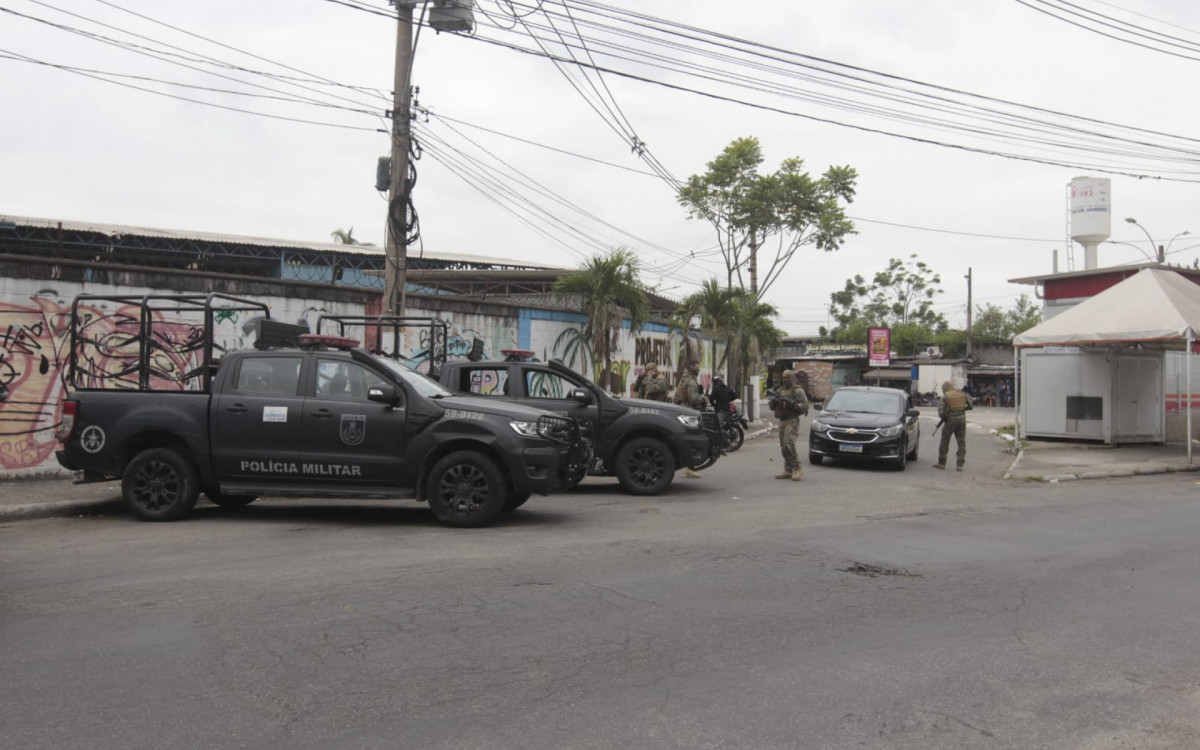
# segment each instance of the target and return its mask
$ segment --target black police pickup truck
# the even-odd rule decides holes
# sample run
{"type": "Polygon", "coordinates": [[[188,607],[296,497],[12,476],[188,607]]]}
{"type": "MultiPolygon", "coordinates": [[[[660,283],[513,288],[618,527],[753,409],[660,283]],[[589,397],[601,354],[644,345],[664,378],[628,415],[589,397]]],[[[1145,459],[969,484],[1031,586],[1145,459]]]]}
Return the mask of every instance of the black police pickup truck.
{"type": "Polygon", "coordinates": [[[439,381],[455,393],[483,395],[543,409],[581,420],[585,425],[585,439],[591,438],[593,457],[588,473],[600,476],[616,476],[625,492],[636,495],[655,495],[669,487],[677,470],[686,467],[696,469],[711,466],[721,454],[721,439],[715,412],[702,412],[686,407],[657,401],[616,398],[557,360],[546,362],[530,361],[531,351],[513,350],[505,361],[448,361],[441,365],[439,381]]]}
{"type": "Polygon", "coordinates": [[[438,519],[451,526],[478,527],[525,502],[532,493],[549,493],[577,483],[585,470],[580,427],[574,420],[517,404],[454,395],[433,380],[390,359],[370,354],[348,339],[314,335],[298,336],[300,345],[233,351],[216,361],[218,346],[211,334],[214,318],[253,314],[262,328],[270,324],[268,308],[255,301],[215,295],[138,298],[79,297],[73,308],[70,385],[56,437],[63,443],[57,459],[65,468],[84,472],[83,482],[121,478],[124,500],[136,516],[145,520],[173,520],[190,511],[202,490],[216,505],[242,507],[261,495],[347,498],[410,497],[427,502],[438,519]],[[164,351],[163,308],[203,313],[202,336],[164,351]],[[203,349],[202,365],[174,384],[160,366],[172,355],[203,349]],[[94,315],[79,315],[81,301],[94,311],[100,300],[127,308],[116,328],[99,335],[94,315]],[[123,350],[129,366],[96,373],[99,351],[111,358],[114,347],[123,350]],[[104,374],[116,377],[116,390],[105,382],[104,374]]]}

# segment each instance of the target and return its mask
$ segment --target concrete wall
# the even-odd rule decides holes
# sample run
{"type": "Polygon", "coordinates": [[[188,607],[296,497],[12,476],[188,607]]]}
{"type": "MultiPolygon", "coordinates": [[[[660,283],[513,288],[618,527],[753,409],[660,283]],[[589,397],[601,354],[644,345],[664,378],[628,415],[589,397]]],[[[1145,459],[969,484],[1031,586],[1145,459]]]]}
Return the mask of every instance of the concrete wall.
{"type": "MultiPolygon", "coordinates": [[[[273,320],[315,327],[320,316],[330,314],[358,316],[379,314],[378,293],[294,282],[249,280],[241,277],[206,277],[180,272],[148,272],[144,269],[39,263],[26,260],[1,267],[0,276],[0,382],[8,391],[8,398],[0,402],[0,479],[62,472],[54,458],[53,428],[60,422],[70,344],[72,299],[81,294],[116,296],[220,292],[267,303],[273,320]]],[[[582,314],[417,294],[409,298],[407,316],[439,317],[450,324],[446,350],[450,358],[466,356],[476,338],[483,340],[485,357],[501,357],[505,348],[531,349],[539,359],[559,358],[597,383],[604,363],[593,362],[580,334],[586,320],[582,314]]],[[[87,366],[92,381],[111,383],[124,377],[123,387],[137,387],[121,373],[130,369],[138,354],[128,339],[137,330],[136,317],[120,305],[91,304],[81,311],[89,317],[87,366]]],[[[625,331],[612,355],[611,391],[624,395],[649,361],[655,361],[674,384],[680,369],[681,340],[662,325],[652,324],[635,337],[625,331]]],[[[190,348],[200,335],[195,324],[170,324],[157,328],[165,337],[154,357],[155,387],[186,387],[181,375],[197,366],[200,353],[190,348]]],[[[218,318],[214,340],[229,351],[250,346],[255,338],[254,315],[232,313],[218,318]]],[[[406,330],[400,352],[419,370],[428,371],[429,340],[425,329],[406,330]]],[[[715,360],[712,344],[704,341],[699,347],[702,363],[701,384],[708,389],[715,360]]]]}

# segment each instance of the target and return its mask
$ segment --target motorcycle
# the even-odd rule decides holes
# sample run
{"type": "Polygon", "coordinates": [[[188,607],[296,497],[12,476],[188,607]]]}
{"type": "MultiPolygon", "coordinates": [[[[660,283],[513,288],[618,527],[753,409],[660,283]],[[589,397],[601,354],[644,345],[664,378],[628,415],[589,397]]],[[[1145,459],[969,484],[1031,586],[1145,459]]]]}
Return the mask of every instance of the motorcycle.
{"type": "Polygon", "coordinates": [[[742,447],[745,437],[745,432],[748,428],[748,422],[743,414],[738,409],[736,403],[730,403],[729,414],[725,416],[724,425],[725,444],[724,448],[727,453],[735,452],[742,447]]]}

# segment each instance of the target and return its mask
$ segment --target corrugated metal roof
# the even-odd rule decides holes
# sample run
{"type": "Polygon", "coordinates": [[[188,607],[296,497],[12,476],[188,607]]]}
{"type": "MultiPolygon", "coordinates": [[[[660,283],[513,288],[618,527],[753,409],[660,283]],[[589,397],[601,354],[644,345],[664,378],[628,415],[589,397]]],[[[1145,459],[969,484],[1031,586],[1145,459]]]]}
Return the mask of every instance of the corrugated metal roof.
{"type": "MultiPolygon", "coordinates": [[[[18,225],[53,229],[59,226],[70,231],[93,232],[108,235],[126,235],[142,237],[184,240],[196,240],[210,242],[333,252],[348,254],[381,255],[385,252],[383,247],[344,244],[329,242],[310,242],[186,230],[166,229],[91,222],[70,221],[0,214],[0,222],[7,221],[18,225]]],[[[420,256],[410,251],[409,257],[424,257],[430,259],[485,264],[500,264],[538,270],[570,270],[502,258],[454,253],[425,253],[420,256]]]]}

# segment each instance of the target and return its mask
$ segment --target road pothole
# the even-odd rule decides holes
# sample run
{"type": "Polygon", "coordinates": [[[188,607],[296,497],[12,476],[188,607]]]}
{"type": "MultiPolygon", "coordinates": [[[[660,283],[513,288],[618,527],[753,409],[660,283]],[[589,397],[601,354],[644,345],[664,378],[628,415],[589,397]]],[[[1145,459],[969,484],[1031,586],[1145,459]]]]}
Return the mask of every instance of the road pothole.
{"type": "Polygon", "coordinates": [[[921,575],[902,570],[877,565],[855,562],[849,566],[838,570],[858,575],[868,577],[894,576],[907,577],[916,577],[920,579],[921,575]]]}

